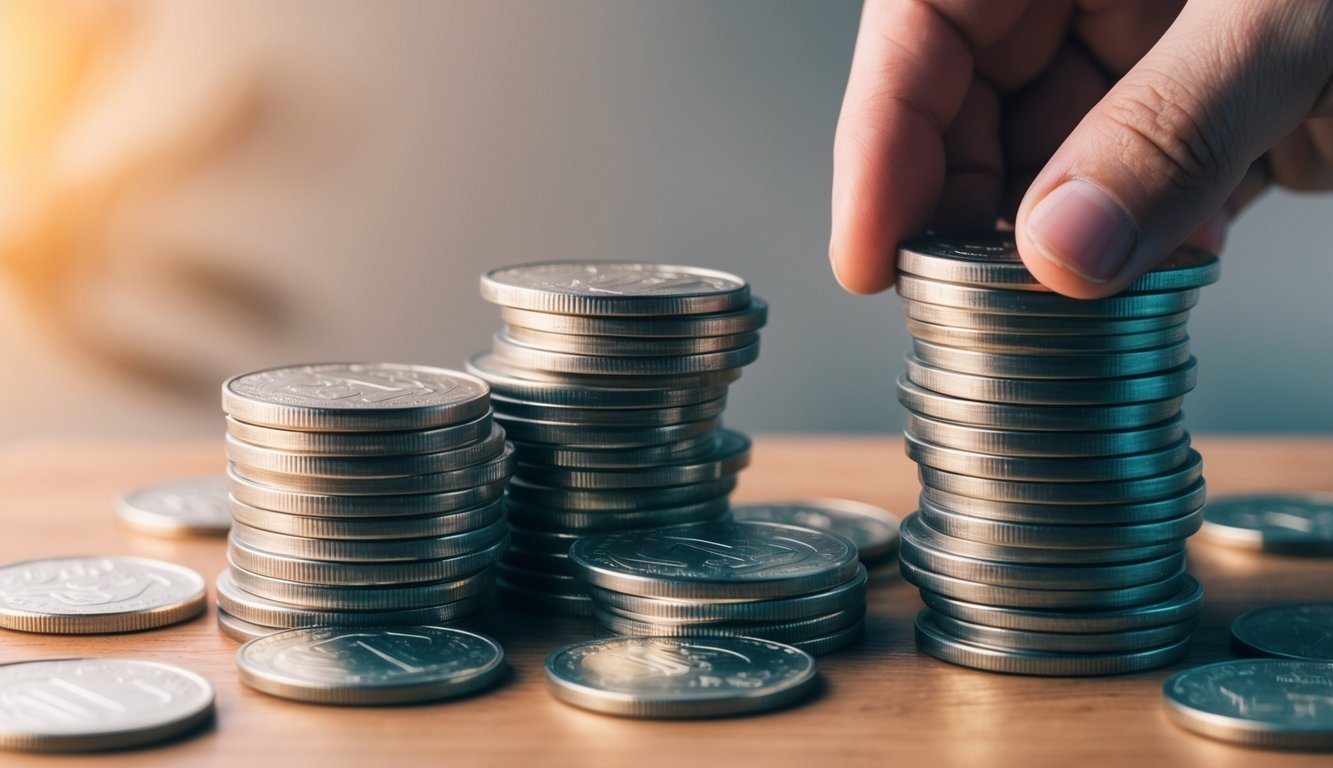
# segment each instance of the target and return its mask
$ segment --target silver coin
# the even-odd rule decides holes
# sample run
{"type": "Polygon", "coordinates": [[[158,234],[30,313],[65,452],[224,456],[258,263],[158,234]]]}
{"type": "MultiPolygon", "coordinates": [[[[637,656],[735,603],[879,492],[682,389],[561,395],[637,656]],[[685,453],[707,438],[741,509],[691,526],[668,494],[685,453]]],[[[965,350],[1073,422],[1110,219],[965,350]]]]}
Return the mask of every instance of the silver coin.
{"type": "Polygon", "coordinates": [[[758,333],[753,332],[727,336],[668,338],[639,338],[631,336],[597,336],[554,333],[507,325],[504,331],[504,338],[519,344],[551,352],[559,352],[582,355],[622,357],[659,357],[701,354],[731,350],[756,344],[760,341],[758,333]]]}
{"type": "Polygon", "coordinates": [[[1169,315],[1188,310],[1198,303],[1198,289],[1189,289],[1166,292],[1123,294],[1101,299],[1077,299],[1046,291],[996,289],[961,285],[925,279],[901,273],[895,283],[898,293],[906,300],[993,314],[1038,315],[1045,317],[1135,318],[1169,315]]]}
{"type": "Polygon", "coordinates": [[[512,441],[519,461],[528,465],[542,465],[575,469],[647,469],[663,464],[684,463],[713,453],[719,430],[659,445],[622,448],[567,447],[557,443],[535,443],[512,441]]]}
{"type": "Polygon", "coordinates": [[[485,549],[450,558],[389,563],[344,563],[301,558],[265,552],[243,544],[233,538],[229,539],[228,558],[233,566],[262,576],[308,584],[334,586],[384,586],[396,584],[430,582],[460,578],[494,564],[507,548],[508,540],[506,536],[485,549]]]}
{"type": "Polygon", "coordinates": [[[631,512],[698,503],[727,496],[737,485],[737,477],[733,474],[699,483],[658,488],[647,491],[636,489],[582,490],[539,485],[527,482],[518,477],[511,480],[507,492],[510,499],[533,506],[551,507],[574,511],[631,512]]]}
{"type": "Polygon", "coordinates": [[[964,642],[1007,650],[1059,653],[1117,653],[1154,648],[1179,642],[1191,636],[1198,625],[1197,617],[1176,624],[1110,633],[1066,633],[1034,632],[990,627],[963,621],[932,611],[931,620],[944,632],[964,642]]]}
{"type": "Polygon", "coordinates": [[[247,623],[284,629],[330,626],[352,627],[361,626],[410,626],[453,621],[483,608],[489,603],[489,595],[485,593],[442,604],[418,608],[395,608],[384,610],[360,610],[356,611],[317,609],[275,601],[247,593],[232,584],[229,571],[223,571],[215,581],[219,610],[247,623]]]}
{"type": "Polygon", "coordinates": [[[575,335],[668,338],[724,336],[747,333],[759,330],[766,324],[768,305],[763,299],[752,295],[749,304],[736,310],[702,315],[624,318],[620,317],[592,317],[527,310],[504,306],[500,308],[501,318],[506,325],[548,332],[575,335]]]}
{"type": "Polygon", "coordinates": [[[1010,457],[1093,457],[1120,456],[1158,450],[1180,441],[1186,436],[1183,417],[1178,414],[1167,420],[1145,428],[1098,432],[1061,432],[999,429],[971,426],[909,413],[904,428],[905,433],[921,441],[947,449],[1010,457]]]}
{"type": "Polygon", "coordinates": [[[601,626],[617,634],[648,637],[693,637],[697,638],[734,637],[752,637],[782,642],[797,642],[810,640],[849,628],[861,622],[865,614],[865,605],[835,613],[802,619],[777,622],[706,623],[684,622],[663,623],[654,621],[649,617],[634,617],[600,607],[594,602],[593,615],[601,626]]]}
{"type": "Polygon", "coordinates": [[[586,384],[570,384],[557,381],[535,380],[503,372],[504,364],[497,361],[490,352],[474,354],[468,361],[466,367],[468,372],[486,381],[491,387],[494,396],[535,404],[589,408],[629,409],[674,407],[719,399],[727,393],[726,381],[693,387],[683,387],[679,381],[659,388],[633,388],[586,384]]]}
{"type": "Polygon", "coordinates": [[[283,628],[263,626],[242,620],[229,614],[219,608],[216,612],[216,620],[219,633],[228,638],[241,643],[281,632],[283,628]]]}
{"type": "Polygon", "coordinates": [[[283,452],[308,456],[365,457],[401,456],[436,453],[472,443],[486,437],[492,430],[492,417],[489,413],[472,420],[451,426],[432,429],[379,432],[315,432],[278,429],[253,425],[226,416],[227,434],[246,443],[283,452]]]}
{"type": "Polygon", "coordinates": [[[1181,468],[1163,475],[1112,482],[1060,483],[1023,482],[981,478],[947,472],[924,466],[918,468],[922,483],[928,487],[960,495],[1006,502],[1062,504],[1089,504],[1100,505],[1143,502],[1163,499],[1183,493],[1197,483],[1202,475],[1202,458],[1196,451],[1190,451],[1190,459],[1181,468]]]}
{"type": "Polygon", "coordinates": [[[1204,590],[1198,581],[1186,573],[1181,591],[1160,601],[1124,608],[1104,610],[1065,610],[1003,607],[961,600],[927,590],[920,592],[923,602],[935,612],[980,625],[1024,631],[1074,634],[1081,633],[1116,633],[1183,622],[1199,616],[1204,590]]]}
{"type": "Polygon", "coordinates": [[[1211,738],[1263,748],[1333,749],[1333,700],[1328,693],[1333,687],[1333,667],[1332,663],[1273,659],[1248,659],[1215,663],[1179,672],[1166,681],[1163,690],[1167,714],[1180,726],[1211,738]]]}
{"type": "Polygon", "coordinates": [[[1005,429],[1059,432],[1103,431],[1137,429],[1160,423],[1178,415],[1183,402],[1182,396],[1149,402],[1091,406],[1069,405],[1018,405],[964,400],[919,387],[904,376],[897,380],[898,399],[911,413],[971,426],[1005,429]]]}
{"type": "Polygon", "coordinates": [[[1195,387],[1197,362],[1191,357],[1186,364],[1164,372],[1131,377],[1081,380],[1053,379],[1025,379],[985,376],[950,371],[928,365],[912,356],[906,359],[907,379],[920,387],[945,395],[969,400],[1026,405],[1113,405],[1153,401],[1181,397],[1195,387]]]}
{"type": "Polygon", "coordinates": [[[1333,554],[1333,495],[1310,493],[1271,493],[1265,494],[1224,496],[1210,499],[1204,511],[1203,533],[1211,540],[1232,546],[1283,554],[1326,555],[1333,554]]]}
{"type": "Polygon", "coordinates": [[[515,474],[523,480],[538,484],[583,490],[646,489],[702,483],[725,478],[736,474],[750,463],[751,441],[741,433],[723,429],[718,431],[713,453],[686,463],[660,465],[652,468],[619,470],[577,469],[519,464],[515,474]]]}
{"type": "Polygon", "coordinates": [[[343,540],[301,537],[267,531],[237,523],[232,530],[232,539],[241,544],[269,553],[316,560],[347,563],[406,562],[462,556],[486,548],[505,537],[508,531],[508,521],[499,520],[483,528],[427,538],[371,540],[343,540]]]}
{"type": "MultiPolygon", "coordinates": [[[[906,242],[898,252],[898,269],[925,278],[970,285],[1038,290],[1046,290],[1027,269],[1018,255],[1012,231],[999,231],[946,236],[934,235],[906,242]]],[[[1125,292],[1160,292],[1202,287],[1216,282],[1220,275],[1220,262],[1216,255],[1188,247],[1178,249],[1127,288],[1125,292]]]]}
{"type": "Polygon", "coordinates": [[[0,748],[47,752],[78,752],[126,749],[162,741],[196,730],[211,720],[214,713],[214,689],[203,677],[184,669],[155,662],[117,659],[74,658],[23,662],[0,665],[0,748]]]}
{"type": "Polygon", "coordinates": [[[1206,484],[1202,478],[1180,495],[1154,501],[1105,505],[1087,505],[1036,504],[998,501],[963,496],[928,487],[922,488],[921,499],[932,506],[972,517],[1005,522],[1064,525],[1118,525],[1156,522],[1179,517],[1203,507],[1206,495],[1206,484]]]}
{"type": "Polygon", "coordinates": [[[720,419],[716,417],[698,421],[664,426],[646,427],[593,426],[582,424],[531,420],[501,415],[496,415],[513,441],[554,444],[564,447],[581,447],[601,449],[632,448],[663,445],[709,434],[720,428],[720,419]]]}
{"type": "Polygon", "coordinates": [[[236,659],[243,684],[275,696],[313,703],[348,705],[398,704],[450,698],[473,693],[497,683],[504,673],[504,649],[490,638],[463,630],[431,626],[409,627],[349,628],[334,627],[290,630],[248,642],[239,649],[236,659]]]}
{"type": "Polygon", "coordinates": [[[900,568],[905,580],[923,590],[937,593],[964,602],[1012,608],[1031,608],[1047,610],[1096,611],[1129,608],[1159,602],[1179,593],[1184,583],[1185,572],[1183,566],[1177,573],[1158,582],[1121,588],[1064,590],[1009,587],[977,582],[937,573],[912,560],[910,555],[903,553],[899,559],[900,568]]]}
{"type": "Polygon", "coordinates": [[[1028,354],[965,350],[913,339],[913,355],[923,364],[950,371],[996,377],[1010,377],[1028,379],[1095,379],[1128,377],[1163,372],[1184,364],[1190,359],[1188,339],[1167,346],[1144,350],[1117,352],[1085,352],[1028,354]]]}
{"type": "Polygon", "coordinates": [[[595,603],[606,609],[629,615],[639,615],[655,623],[771,622],[804,619],[866,606],[867,572],[862,568],[853,578],[829,590],[788,598],[757,600],[693,600],[640,597],[594,587],[589,592],[595,603]]]}
{"type": "Polygon", "coordinates": [[[780,598],[829,589],[850,579],[860,567],[854,542],[836,534],[780,524],[723,522],[585,537],[574,544],[568,552],[574,572],[591,585],[638,596],[693,599],[780,598]]]}
{"type": "Polygon", "coordinates": [[[715,521],[725,516],[728,509],[728,498],[724,495],[706,501],[676,506],[628,511],[582,511],[528,504],[507,498],[504,506],[511,522],[515,525],[541,531],[575,533],[600,533],[715,521]]]}
{"type": "Polygon", "coordinates": [[[751,303],[748,284],[739,277],[720,271],[689,266],[596,261],[567,261],[517,265],[488,271],[481,277],[481,295],[484,300],[503,306],[564,315],[614,316],[687,315],[734,311],[751,303]]]}
{"type": "Polygon", "coordinates": [[[865,634],[865,619],[848,628],[822,637],[795,642],[790,645],[817,657],[827,655],[861,643],[865,634]]]}
{"type": "Polygon", "coordinates": [[[521,418],[526,420],[558,422],[566,424],[595,427],[647,427],[666,426],[715,418],[721,415],[727,402],[725,396],[713,400],[672,407],[635,409],[623,408],[582,408],[574,406],[551,406],[497,397],[492,397],[492,403],[497,412],[497,419],[521,418]]]}
{"type": "Polygon", "coordinates": [[[502,499],[497,498],[480,506],[441,515],[403,517],[336,519],[295,515],[259,509],[233,500],[231,504],[235,522],[261,530],[298,537],[356,541],[414,539],[455,534],[483,528],[503,519],[502,499]]]}
{"type": "Polygon", "coordinates": [[[549,351],[519,343],[501,332],[493,338],[492,352],[497,358],[518,367],[572,374],[624,376],[628,375],[669,376],[710,372],[743,367],[759,359],[759,341],[741,348],[698,354],[657,357],[620,357],[585,355],[549,351]]]}
{"type": "Polygon", "coordinates": [[[995,586],[1020,588],[1069,590],[1122,588],[1157,582],[1175,575],[1185,567],[1185,557],[1183,549],[1154,559],[1115,563],[1076,565],[1033,564],[986,560],[951,550],[940,545],[947,540],[932,535],[916,516],[909,516],[904,524],[902,556],[934,573],[995,586]]]}
{"type": "Polygon", "coordinates": [[[204,579],[193,570],[167,562],[136,557],[59,557],[18,562],[0,567],[0,627],[27,632],[69,634],[132,632],[174,624],[195,617],[205,609],[206,589],[204,579]]]}
{"type": "Polygon", "coordinates": [[[926,526],[947,536],[1005,546],[1068,550],[1140,547],[1178,542],[1198,531],[1202,523],[1204,511],[1200,509],[1176,518],[1147,523],[1120,525],[1059,525],[995,521],[969,517],[938,507],[927,501],[920,506],[920,518],[926,526]]]}
{"type": "Polygon", "coordinates": [[[224,382],[222,390],[223,410],[236,420],[262,426],[304,431],[378,431],[424,429],[453,425],[479,418],[488,411],[488,386],[482,381],[464,373],[423,366],[376,363],[334,363],[274,368],[236,376],[224,382]]]}
{"type": "Polygon", "coordinates": [[[705,640],[674,638],[616,637],[570,644],[549,654],[545,662],[547,689],[557,698],[569,704],[608,714],[650,718],[714,717],[758,712],[790,705],[813,694],[817,686],[816,663],[809,654],[794,647],[752,638],[710,638],[705,640]]]}
{"type": "MultiPolygon", "coordinates": [[[[546,368],[535,368],[513,362],[491,351],[473,359],[484,359],[486,367],[499,375],[517,379],[547,384],[571,390],[585,387],[606,390],[640,389],[653,391],[656,397],[658,391],[675,388],[686,391],[727,385],[739,379],[743,368],[736,367],[690,373],[680,373],[653,375],[631,371],[616,375],[601,373],[572,373],[546,368]]],[[[591,397],[603,397],[603,392],[587,395],[591,397]]]]}
{"type": "Polygon", "coordinates": [[[357,519],[416,516],[451,513],[486,503],[502,496],[508,477],[484,484],[455,491],[436,493],[366,496],[354,496],[293,491],[268,486],[251,480],[237,473],[233,466],[227,469],[228,485],[233,499],[253,507],[287,514],[350,520],[357,519]]]}
{"type": "Polygon", "coordinates": [[[923,517],[919,511],[910,517],[914,520],[913,535],[922,545],[966,557],[1003,563],[1054,566],[1088,566],[1122,564],[1140,561],[1155,560],[1184,553],[1184,539],[1172,538],[1162,542],[1143,545],[1087,548],[1043,547],[998,543],[994,543],[980,536],[970,539],[948,534],[929,526],[928,520],[939,516],[923,517]]]}
{"type": "Polygon", "coordinates": [[[923,322],[908,318],[907,323],[908,332],[913,338],[951,347],[975,351],[1008,353],[1095,352],[1119,352],[1150,349],[1167,346],[1187,339],[1187,326],[1183,324],[1139,333],[1068,335],[1026,332],[989,331],[923,322]]]}
{"type": "Polygon", "coordinates": [[[400,477],[348,477],[344,476],[324,477],[295,473],[277,472],[231,461],[229,467],[230,472],[253,482],[289,492],[357,496],[372,496],[440,493],[460,490],[502,481],[512,475],[515,462],[513,447],[502,442],[502,452],[484,462],[454,470],[400,477]]]}
{"type": "Polygon", "coordinates": [[[1182,465],[1191,453],[1189,435],[1166,447],[1140,453],[1105,456],[1036,457],[995,455],[945,447],[928,442],[907,431],[905,435],[905,449],[908,456],[919,465],[980,478],[1019,481],[1062,483],[1123,481],[1165,474],[1182,465]]]}
{"type": "Polygon", "coordinates": [[[495,424],[488,436],[481,440],[433,453],[398,456],[335,457],[298,454],[248,444],[229,434],[225,438],[226,455],[229,460],[248,468],[283,474],[331,478],[394,478],[459,470],[493,459],[503,451],[505,436],[503,428],[495,424]]]}
{"type": "Polygon", "coordinates": [[[338,611],[381,611],[423,608],[458,601],[485,594],[495,582],[495,569],[488,568],[454,578],[414,584],[362,585],[345,586],[301,583],[256,574],[232,564],[228,570],[229,579],[238,588],[259,598],[315,610],[338,611]]]}
{"type": "Polygon", "coordinates": [[[1171,664],[1183,658],[1188,651],[1192,636],[1159,647],[1111,653],[1066,653],[1005,649],[963,641],[940,628],[928,607],[918,614],[915,621],[915,635],[917,647],[924,652],[950,663],[994,672],[1041,676],[1097,676],[1138,672],[1171,664]]]}
{"type": "Polygon", "coordinates": [[[742,522],[771,522],[833,532],[852,540],[857,546],[859,557],[863,562],[874,562],[893,555],[897,552],[899,541],[899,520],[886,510],[863,502],[840,499],[817,498],[812,499],[755,503],[732,506],[731,513],[734,520],[742,522]]]}
{"type": "Polygon", "coordinates": [[[497,583],[499,595],[504,599],[523,609],[535,609],[542,612],[575,617],[592,618],[592,602],[586,593],[577,595],[548,593],[513,584],[501,579],[497,583]]]}
{"type": "Polygon", "coordinates": [[[1188,310],[1165,315],[1127,318],[1111,317],[1076,317],[989,313],[904,299],[902,303],[906,316],[910,319],[936,324],[986,331],[1036,333],[1059,335],[1114,335],[1152,331],[1180,325],[1188,321],[1188,310]]]}
{"type": "Polygon", "coordinates": [[[1333,662],[1333,603],[1324,602],[1270,606],[1245,613],[1231,623],[1232,648],[1245,655],[1258,655],[1308,661],[1333,662]]]}
{"type": "Polygon", "coordinates": [[[219,474],[168,481],[132,491],[124,495],[116,505],[117,515],[122,522],[139,531],[167,537],[178,537],[194,535],[221,536],[226,534],[231,525],[226,478],[219,474]]]}

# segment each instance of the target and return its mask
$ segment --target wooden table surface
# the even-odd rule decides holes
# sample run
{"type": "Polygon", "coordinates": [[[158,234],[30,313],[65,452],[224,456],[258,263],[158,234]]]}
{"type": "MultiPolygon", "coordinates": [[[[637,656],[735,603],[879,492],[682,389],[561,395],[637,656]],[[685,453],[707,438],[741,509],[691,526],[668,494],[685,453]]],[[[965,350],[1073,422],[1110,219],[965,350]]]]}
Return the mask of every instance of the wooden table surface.
{"type": "MultiPolygon", "coordinates": [[[[207,616],[178,626],[127,635],[52,636],[0,631],[0,662],[89,655],[160,660],[191,668],[217,687],[217,723],[206,731],[166,745],[113,754],[68,758],[0,752],[5,768],[79,761],[110,765],[229,766],[288,763],[305,768],[415,765],[672,766],[1021,765],[1247,766],[1330,765],[1330,756],[1257,751],[1202,739],[1175,727],[1162,713],[1160,687],[1173,668],[1113,678],[1051,679],[998,675],[952,666],[916,652],[910,624],[920,599],[890,565],[872,574],[867,640],[862,647],[819,660],[825,689],[815,700],[785,711],[750,717],[682,722],[628,720],[582,711],[555,701],[543,689],[542,662],[547,650],[596,631],[584,620],[527,616],[499,606],[485,616],[485,628],[506,646],[512,676],[502,687],[474,698],[437,704],[388,708],[341,708],[288,702],[241,687],[232,661],[237,644],[216,633],[211,606],[207,616]]],[[[0,451],[0,561],[75,554],[139,555],[186,564],[211,579],[225,564],[222,540],[162,540],[117,526],[112,507],[116,496],[133,487],[183,475],[220,471],[223,461],[221,444],[75,443],[17,444],[0,451]]],[[[902,514],[910,512],[917,489],[913,467],[895,438],[773,437],[757,439],[753,465],[743,473],[737,502],[829,495],[868,501],[902,514]]],[[[1191,570],[1207,587],[1203,621],[1185,667],[1228,658],[1228,623],[1239,613],[1270,602],[1333,598],[1333,559],[1299,559],[1232,551],[1198,538],[1190,546],[1191,570]]],[[[1199,439],[1212,495],[1270,489],[1333,490],[1333,439],[1199,439]]]]}

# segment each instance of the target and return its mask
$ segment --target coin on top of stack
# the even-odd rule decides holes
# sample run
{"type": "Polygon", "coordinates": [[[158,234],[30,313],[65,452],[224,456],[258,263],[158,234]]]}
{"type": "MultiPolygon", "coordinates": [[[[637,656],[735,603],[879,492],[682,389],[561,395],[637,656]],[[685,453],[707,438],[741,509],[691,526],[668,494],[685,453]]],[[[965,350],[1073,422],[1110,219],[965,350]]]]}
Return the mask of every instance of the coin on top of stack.
{"type": "Polygon", "coordinates": [[[514,455],[501,426],[493,423],[486,383],[468,374],[424,366],[375,363],[338,363],[274,368],[234,377],[223,384],[223,406],[227,416],[228,477],[233,523],[228,552],[229,567],[217,579],[220,629],[241,640],[281,630],[319,626],[376,626],[437,624],[460,619],[483,608],[494,582],[494,567],[509,540],[501,502],[504,486],[513,471],[514,455]]]}
{"type": "Polygon", "coordinates": [[[862,635],[866,608],[866,569],[859,563],[856,543],[838,534],[795,526],[762,522],[712,522],[583,537],[570,548],[569,557],[575,576],[588,585],[598,622],[620,635],[690,637],[754,637],[788,644],[818,656],[858,642],[862,635]]]}
{"type": "Polygon", "coordinates": [[[1053,293],[1039,284],[1019,259],[1011,232],[962,236],[932,236],[908,243],[900,252],[898,287],[914,339],[906,374],[898,383],[899,398],[909,411],[905,432],[907,454],[918,463],[922,489],[918,511],[903,521],[900,568],[929,606],[916,618],[918,647],[947,661],[993,671],[1042,675],[1090,675],[1132,672],[1169,663],[1184,656],[1196,625],[1203,591],[1185,571],[1184,540],[1200,528],[1205,491],[1199,454],[1192,450],[1179,406],[1196,379],[1185,322],[1201,288],[1219,277],[1216,256],[1183,249],[1116,296],[1082,301],[1053,293]]]}
{"type": "Polygon", "coordinates": [[[513,533],[512,547],[500,565],[500,588],[529,605],[586,616],[592,608],[586,589],[571,574],[567,553],[571,542],[586,534],[715,520],[723,516],[738,473],[750,460],[750,441],[742,434],[720,428],[728,387],[759,354],[758,330],[766,323],[767,307],[740,277],[709,269],[659,264],[577,261],[519,265],[489,271],[481,277],[482,298],[499,305],[504,326],[488,352],[473,356],[467,370],[491,384],[495,417],[513,441],[518,465],[505,502],[513,533]]]}

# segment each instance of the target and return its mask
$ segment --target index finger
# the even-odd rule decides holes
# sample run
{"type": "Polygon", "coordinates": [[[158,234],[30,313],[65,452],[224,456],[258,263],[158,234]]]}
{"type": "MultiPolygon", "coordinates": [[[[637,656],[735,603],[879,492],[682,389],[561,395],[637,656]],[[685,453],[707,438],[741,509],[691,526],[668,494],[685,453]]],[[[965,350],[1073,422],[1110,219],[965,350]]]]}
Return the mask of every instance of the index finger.
{"type": "Polygon", "coordinates": [[[924,227],[935,207],[945,179],[944,131],[961,107],[973,77],[973,52],[1001,38],[1018,20],[1030,0],[866,0],[849,78],[835,136],[830,257],[836,279],[849,291],[874,294],[893,284],[896,247],[901,240],[924,227]]]}

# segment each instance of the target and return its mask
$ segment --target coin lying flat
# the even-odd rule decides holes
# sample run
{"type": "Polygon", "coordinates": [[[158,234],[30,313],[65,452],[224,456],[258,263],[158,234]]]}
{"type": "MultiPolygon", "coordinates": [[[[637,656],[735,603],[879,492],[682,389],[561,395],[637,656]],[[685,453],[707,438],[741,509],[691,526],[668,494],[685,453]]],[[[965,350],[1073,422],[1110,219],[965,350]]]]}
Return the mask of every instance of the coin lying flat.
{"type": "Polygon", "coordinates": [[[1211,540],[1232,546],[1282,554],[1326,555],[1333,554],[1333,494],[1266,494],[1225,496],[1210,499],[1204,513],[1203,533],[1211,540]]]}
{"type": "Polygon", "coordinates": [[[912,338],[966,350],[1017,353],[1081,352],[1117,352],[1149,349],[1177,343],[1188,338],[1185,324],[1136,333],[1068,335],[979,330],[919,321],[909,318],[906,324],[912,338]]]}
{"type": "Polygon", "coordinates": [[[1007,290],[960,285],[924,279],[902,273],[896,283],[900,295],[907,300],[992,314],[1038,315],[1047,317],[1139,318],[1174,314],[1192,308],[1198,301],[1198,289],[1165,292],[1122,294],[1100,299],[1077,299],[1046,291],[1007,290]]]}
{"type": "Polygon", "coordinates": [[[1009,522],[1066,525],[1098,524],[1107,525],[1146,523],[1179,517],[1204,506],[1207,484],[1201,479],[1178,495],[1151,501],[1103,505],[1067,505],[1009,502],[963,496],[927,487],[922,490],[921,497],[922,503],[949,510],[958,514],[989,520],[1009,522]]]}
{"type": "Polygon", "coordinates": [[[966,425],[1002,429],[1060,432],[1086,432],[1143,428],[1170,419],[1180,412],[1183,396],[1148,402],[1091,406],[1069,405],[1022,405],[963,400],[918,386],[903,375],[897,381],[898,400],[912,413],[966,425]]]}
{"type": "Polygon", "coordinates": [[[1011,378],[956,372],[929,365],[912,354],[906,358],[907,379],[920,387],[942,394],[962,399],[1021,405],[1115,405],[1162,400],[1183,396],[1195,387],[1197,362],[1192,356],[1181,366],[1150,374],[1115,378],[1081,379],[1045,379],[1011,378]]]}
{"type": "Polygon", "coordinates": [[[740,278],[720,271],[695,267],[657,264],[586,261],[569,261],[525,264],[488,271],[481,278],[482,299],[504,306],[562,315],[608,316],[685,315],[733,311],[750,304],[749,285],[740,278]]]}
{"type": "Polygon", "coordinates": [[[190,569],[167,562],[131,557],[62,557],[20,562],[0,567],[0,627],[21,631],[61,634],[107,633],[139,631],[181,622],[198,615],[205,609],[206,590],[203,578],[190,569]]]}
{"type": "Polygon", "coordinates": [[[946,448],[1007,457],[1077,457],[1086,458],[1135,454],[1164,448],[1183,439],[1185,435],[1183,417],[1178,416],[1145,428],[1097,432],[1091,431],[1065,432],[1021,430],[1007,430],[971,426],[909,413],[903,431],[910,437],[946,448]]]}
{"type": "Polygon", "coordinates": [[[1163,688],[1167,714],[1180,726],[1208,737],[1257,747],[1299,749],[1333,749],[1333,668],[1332,663],[1273,659],[1249,659],[1211,664],[1178,673],[1167,680],[1163,688]]]}
{"type": "Polygon", "coordinates": [[[852,540],[857,546],[859,558],[864,562],[878,561],[896,553],[899,541],[899,520],[889,512],[873,505],[851,500],[820,498],[816,499],[769,502],[734,505],[731,510],[733,520],[744,522],[770,522],[831,531],[852,540]]]}
{"type": "Polygon", "coordinates": [[[769,641],[739,637],[707,639],[615,637],[572,644],[552,652],[545,661],[547,688],[557,698],[570,704],[606,714],[648,718],[700,718],[753,713],[789,705],[812,694],[817,684],[815,660],[810,655],[794,647],[769,641]]]}
{"type": "Polygon", "coordinates": [[[227,432],[229,436],[253,445],[308,456],[352,457],[397,456],[436,453],[483,439],[492,432],[492,416],[488,413],[476,419],[450,426],[431,429],[378,432],[358,432],[302,431],[264,427],[246,423],[226,416],[227,432]]]}
{"type": "Polygon", "coordinates": [[[864,567],[856,576],[831,590],[786,598],[759,600],[721,600],[701,601],[640,597],[594,587],[590,589],[591,596],[598,605],[627,615],[638,614],[656,623],[665,624],[689,622],[707,623],[718,622],[764,622],[796,620],[858,608],[864,612],[867,580],[864,567]]]}
{"type": "Polygon", "coordinates": [[[219,475],[210,475],[170,481],[138,489],[125,494],[117,503],[116,512],[122,522],[136,530],[167,537],[180,537],[194,535],[219,536],[226,535],[232,525],[227,499],[228,494],[226,477],[219,475]]]}
{"type": "Polygon", "coordinates": [[[910,319],[931,323],[984,331],[1038,333],[1056,335],[1113,335],[1154,331],[1179,325],[1187,321],[1189,312],[1185,310],[1169,314],[1128,318],[1118,317],[1081,317],[994,313],[903,299],[904,314],[910,319]]]}
{"type": "Polygon", "coordinates": [[[500,309],[501,318],[507,326],[575,336],[592,336],[673,338],[726,336],[757,331],[766,324],[768,305],[763,299],[751,296],[749,304],[739,309],[724,312],[686,316],[640,317],[603,317],[562,314],[527,310],[505,306],[500,309]]]}
{"type": "Polygon", "coordinates": [[[289,630],[247,642],[236,653],[242,682],[254,689],[280,697],[312,703],[350,705],[398,704],[458,697],[492,686],[504,675],[504,650],[496,641],[482,635],[445,627],[421,626],[413,627],[351,628],[320,628],[289,630]]]}
{"type": "Polygon", "coordinates": [[[1243,655],[1256,655],[1308,661],[1333,662],[1333,603],[1307,603],[1272,606],[1258,609],[1242,615],[1232,622],[1231,631],[1233,649],[1243,655]]]}
{"type": "Polygon", "coordinates": [[[214,716],[214,693],[211,684],[193,672],[160,663],[117,659],[60,659],[0,665],[0,748],[50,752],[92,751],[130,748],[162,741],[199,728],[214,716]]]}
{"type": "Polygon", "coordinates": [[[488,351],[471,356],[466,365],[468,372],[486,381],[491,387],[494,394],[504,398],[551,406],[621,409],[674,407],[713,400],[725,396],[728,383],[722,382],[695,387],[666,386],[661,388],[621,387],[588,383],[576,386],[556,381],[534,379],[507,372],[505,364],[488,351]]]}

